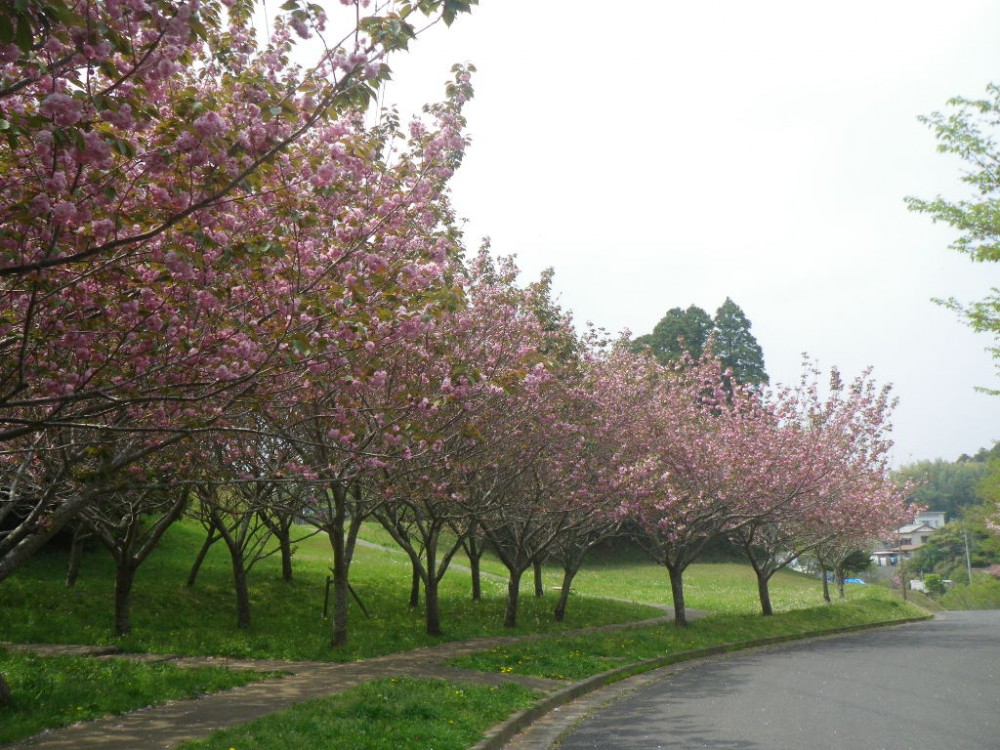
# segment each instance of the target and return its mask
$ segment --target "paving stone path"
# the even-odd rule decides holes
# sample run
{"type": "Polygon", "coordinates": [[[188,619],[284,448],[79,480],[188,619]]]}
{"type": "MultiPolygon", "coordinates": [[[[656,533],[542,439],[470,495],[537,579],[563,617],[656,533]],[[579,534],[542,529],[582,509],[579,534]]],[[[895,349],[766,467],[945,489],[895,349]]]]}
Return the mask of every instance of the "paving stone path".
{"type": "MultiPolygon", "coordinates": [[[[248,722],[265,714],[282,710],[302,701],[336,694],[369,680],[403,676],[435,678],[494,685],[511,682],[522,684],[548,697],[549,707],[555,707],[571,701],[573,684],[565,681],[458,669],[445,664],[449,659],[540,636],[485,638],[441,644],[401,653],[347,663],[247,660],[207,657],[180,657],[120,654],[98,647],[15,644],[2,644],[9,650],[28,650],[43,654],[93,655],[97,658],[128,658],[155,661],[168,661],[179,666],[220,666],[229,668],[288,672],[287,676],[240,687],[194,699],[174,701],[121,715],[108,717],[46,732],[17,744],[5,746],[2,750],[168,750],[187,740],[203,737],[218,729],[248,722]]],[[[506,741],[505,735],[493,732],[478,747],[500,749],[506,741]]],[[[582,632],[630,627],[638,623],[571,631],[582,632]]],[[[580,693],[589,692],[585,681],[576,684],[580,693]]],[[[668,622],[672,618],[668,615],[645,623],[668,622]]]]}

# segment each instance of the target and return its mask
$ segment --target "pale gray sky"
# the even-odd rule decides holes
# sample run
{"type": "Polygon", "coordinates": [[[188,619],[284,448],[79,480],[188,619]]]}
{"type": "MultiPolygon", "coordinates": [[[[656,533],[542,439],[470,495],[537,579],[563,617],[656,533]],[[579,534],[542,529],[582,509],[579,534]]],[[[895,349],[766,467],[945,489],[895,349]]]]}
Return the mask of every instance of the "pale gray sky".
{"type": "Polygon", "coordinates": [[[981,298],[997,281],[997,268],[974,264],[947,248],[953,232],[905,209],[903,196],[959,195],[958,163],[936,152],[934,136],[915,117],[942,108],[953,95],[980,96],[990,80],[1000,81],[1000,3],[983,0],[845,0],[833,4],[798,0],[716,1],[483,0],[473,13],[434,31],[392,62],[396,78],[385,95],[405,112],[440,97],[452,62],[474,62],[476,97],[466,110],[473,144],[453,185],[454,203],[467,222],[470,247],[489,234],[497,254],[515,253],[527,276],[554,266],[559,299],[578,318],[614,331],[648,332],[669,307],[697,304],[711,313],[730,295],[751,319],[772,381],[794,382],[803,352],[852,376],[870,364],[880,382],[892,382],[901,401],[895,418],[896,462],[955,457],[1000,440],[1000,398],[975,393],[974,386],[998,386],[987,337],[974,335],[948,311],[931,304],[931,297],[981,298]]]}

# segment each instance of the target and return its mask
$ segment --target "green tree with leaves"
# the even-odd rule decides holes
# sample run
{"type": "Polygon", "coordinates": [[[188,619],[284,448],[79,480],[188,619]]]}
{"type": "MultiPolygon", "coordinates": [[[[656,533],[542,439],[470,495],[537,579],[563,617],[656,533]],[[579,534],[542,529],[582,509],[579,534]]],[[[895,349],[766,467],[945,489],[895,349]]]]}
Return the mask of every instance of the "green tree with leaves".
{"type": "Polygon", "coordinates": [[[967,581],[966,545],[968,541],[969,562],[973,568],[1000,564],[1000,538],[990,532],[986,524],[986,510],[982,505],[967,507],[962,518],[949,523],[932,533],[927,544],[916,550],[908,567],[915,571],[932,572],[960,581],[967,581]]]}
{"type": "Polygon", "coordinates": [[[987,470],[977,486],[977,490],[984,503],[985,523],[988,530],[1000,537],[1000,459],[993,459],[987,465],[987,470]]]}
{"type": "Polygon", "coordinates": [[[895,476],[901,481],[911,480],[920,483],[913,495],[912,501],[932,511],[945,511],[950,519],[954,519],[960,514],[963,508],[982,503],[978,490],[979,485],[989,472],[987,464],[976,461],[961,461],[951,462],[938,459],[920,461],[900,467],[895,476]]]}
{"type": "MultiPolygon", "coordinates": [[[[954,200],[939,196],[932,200],[906,197],[907,206],[912,210],[930,215],[933,220],[948,223],[960,233],[951,247],[976,262],[994,263],[1000,260],[1000,150],[996,141],[1000,133],[1000,85],[992,83],[987,86],[985,97],[979,99],[953,98],[948,101],[949,111],[919,117],[920,121],[932,128],[938,141],[938,151],[958,156],[967,165],[961,180],[972,188],[970,197],[954,200]]],[[[1000,333],[1000,290],[994,287],[984,299],[966,304],[954,299],[936,301],[958,312],[974,330],[994,335],[994,345],[990,348],[995,358],[1000,358],[1000,345],[996,342],[1000,333]]],[[[995,389],[982,389],[995,394],[1000,392],[995,389]]]]}
{"type": "Polygon", "coordinates": [[[672,307],[656,325],[651,333],[635,338],[632,351],[639,352],[648,347],[658,362],[665,364],[680,357],[686,352],[694,359],[700,358],[711,339],[714,354],[719,357],[725,367],[731,369],[739,382],[748,385],[766,384],[769,380],[765,370],[762,350],[751,331],[751,323],[740,307],[728,297],[717,311],[714,319],[702,308],[692,304],[686,309],[672,307]]]}
{"type": "Polygon", "coordinates": [[[637,338],[633,344],[633,350],[637,352],[649,347],[656,359],[663,364],[678,358],[685,352],[689,352],[693,359],[699,359],[708,340],[714,329],[714,321],[705,310],[695,305],[691,305],[685,310],[679,307],[671,308],[656,325],[651,333],[637,338]]]}
{"type": "Polygon", "coordinates": [[[720,359],[725,367],[732,370],[739,383],[746,385],[759,385],[768,383],[768,377],[765,370],[762,349],[751,332],[751,323],[742,310],[731,298],[727,297],[724,303],[718,308],[714,321],[714,352],[720,359]]]}

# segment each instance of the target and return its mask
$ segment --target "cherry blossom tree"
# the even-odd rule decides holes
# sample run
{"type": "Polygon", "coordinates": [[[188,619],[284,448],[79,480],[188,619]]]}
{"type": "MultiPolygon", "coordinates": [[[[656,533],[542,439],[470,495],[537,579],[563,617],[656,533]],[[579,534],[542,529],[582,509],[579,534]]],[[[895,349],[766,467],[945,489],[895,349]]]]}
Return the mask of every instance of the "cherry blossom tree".
{"type": "Polygon", "coordinates": [[[624,520],[618,510],[636,488],[632,475],[625,468],[635,457],[629,455],[630,435],[633,431],[637,404],[623,401],[618,369],[621,360],[597,331],[589,331],[582,339],[583,353],[577,360],[559,370],[559,387],[551,389],[550,398],[557,398],[560,421],[550,441],[548,454],[548,471],[561,476],[562,489],[552,504],[560,530],[550,547],[550,555],[561,563],[564,573],[554,614],[557,622],[564,619],[573,580],[591,548],[619,532],[624,520]]]}
{"type": "Polygon", "coordinates": [[[727,393],[727,377],[720,364],[709,352],[696,362],[688,358],[662,366],[648,357],[637,360],[632,364],[639,376],[630,376],[634,395],[629,399],[637,408],[633,433],[637,454],[629,469],[638,483],[638,490],[623,505],[622,510],[640,525],[639,540],[653,559],[667,568],[670,578],[676,626],[687,625],[682,574],[712,539],[745,523],[751,517],[748,505],[740,490],[741,469],[751,459],[746,455],[754,450],[752,426],[764,416],[758,397],[735,382],[727,393]]]}
{"type": "MultiPolygon", "coordinates": [[[[360,114],[389,72],[385,57],[417,36],[416,18],[452,20],[472,3],[454,1],[381,4],[338,41],[326,42],[323,9],[294,3],[273,24],[267,45],[257,42],[248,2],[93,2],[19,5],[1,16],[15,35],[0,45],[0,283],[0,474],[4,484],[46,486],[25,475],[64,456],[57,477],[76,474],[78,458],[98,450],[108,434],[141,434],[103,464],[106,477],[195,432],[223,427],[245,398],[263,394],[280,369],[308,367],[309,343],[319,320],[330,321],[337,310],[302,306],[303,298],[331,292],[329,277],[338,276],[340,293],[354,283],[339,269],[357,256],[372,262],[371,236],[391,224],[434,221],[432,205],[457,161],[459,119],[454,109],[434,115],[444,130],[416,127],[417,150],[392,163],[397,128],[391,119],[369,133],[360,114]],[[290,62],[295,37],[315,34],[324,39],[317,64],[303,69],[290,62]]],[[[20,497],[20,523],[0,540],[0,579],[9,573],[93,499],[64,487],[20,497]]],[[[467,85],[456,81],[451,101],[470,95],[467,85]]]]}
{"type": "MultiPolygon", "coordinates": [[[[237,614],[236,622],[239,629],[250,628],[251,612],[248,575],[256,563],[274,553],[275,549],[269,549],[272,533],[263,516],[271,508],[277,509],[275,486],[274,482],[222,482],[219,478],[196,484],[192,493],[198,502],[192,514],[199,519],[209,533],[195,566],[200,565],[209,546],[216,541],[222,541],[230,557],[237,614]]],[[[188,586],[193,585],[197,570],[194,566],[188,579],[188,586]]]]}
{"type": "Polygon", "coordinates": [[[887,464],[891,412],[895,404],[888,387],[878,388],[867,370],[847,386],[836,369],[831,370],[828,396],[821,398],[816,367],[807,361],[798,388],[781,388],[772,397],[772,419],[759,421],[755,456],[742,469],[744,497],[754,499],[752,519],[728,533],[743,551],[755,571],[763,615],[773,613],[767,584],[774,574],[804,553],[818,549],[842,549],[846,538],[875,538],[893,528],[907,512],[903,501],[908,491],[890,482],[887,464]]]}
{"type": "Polygon", "coordinates": [[[532,285],[522,290],[517,286],[518,272],[510,259],[492,260],[485,248],[468,265],[463,284],[463,303],[443,312],[425,338],[421,358],[409,367],[409,382],[420,381],[419,389],[410,397],[420,402],[405,426],[407,446],[405,460],[388,466],[382,476],[382,493],[387,499],[374,513],[411,558],[416,576],[424,585],[428,633],[441,634],[437,587],[452,557],[462,548],[465,536],[479,518],[478,509],[463,501],[467,493],[466,477],[488,462],[495,462],[512,424],[523,419],[524,392],[533,389],[549,338],[537,313],[539,287],[532,285]],[[438,549],[445,529],[457,531],[445,550],[438,549]]]}
{"type": "Polygon", "coordinates": [[[116,635],[125,636],[132,631],[131,612],[132,593],[138,569],[147,559],[169,527],[179,519],[187,504],[189,491],[184,486],[171,486],[159,473],[160,465],[154,461],[145,466],[134,464],[130,468],[128,482],[123,482],[110,491],[103,487],[96,500],[83,508],[80,520],[107,550],[114,559],[116,571],[114,590],[114,630],[116,635]]]}
{"type": "MultiPolygon", "coordinates": [[[[415,151],[387,168],[397,131],[391,119],[375,133],[365,132],[362,115],[389,72],[386,57],[419,36],[418,19],[450,23],[476,0],[422,0],[380,3],[363,18],[368,2],[352,1],[358,12],[348,32],[328,42],[322,6],[291,1],[271,27],[266,45],[256,40],[250,0],[115,0],[31,0],[0,8],[0,269],[0,483],[10,488],[0,514],[18,523],[0,538],[0,580],[9,575],[85,507],[110,491],[87,476],[88,491],[76,491],[77,478],[100,453],[101,475],[108,483],[130,466],[192,435],[224,427],[247,397],[268,399],[271,382],[289,388],[286,370],[309,371],[311,355],[331,338],[319,329],[342,331],[337,345],[359,340],[356,317],[337,327],[338,302],[364,298],[368,279],[387,273],[372,237],[385,232],[396,243],[423,242],[441,214],[434,204],[462,152],[460,103],[472,93],[463,70],[449,92],[453,107],[436,110],[437,130],[414,125],[415,151]],[[319,60],[306,69],[291,62],[294,38],[315,35],[322,41],[319,60]],[[110,442],[129,450],[106,451],[110,442]]],[[[439,264],[392,266],[418,286],[435,278],[439,264]]],[[[409,313],[386,303],[391,319],[406,327],[409,313]]],[[[433,255],[446,256],[448,239],[442,237],[433,255]]]]}

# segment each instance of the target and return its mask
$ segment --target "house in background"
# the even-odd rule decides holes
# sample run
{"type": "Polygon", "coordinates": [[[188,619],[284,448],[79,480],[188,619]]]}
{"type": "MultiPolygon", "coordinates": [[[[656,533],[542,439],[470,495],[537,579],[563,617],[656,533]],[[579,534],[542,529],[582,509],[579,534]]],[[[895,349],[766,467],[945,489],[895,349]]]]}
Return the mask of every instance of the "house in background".
{"type": "Polygon", "coordinates": [[[946,513],[941,511],[924,511],[916,516],[915,521],[916,524],[923,523],[935,529],[943,527],[946,522],[946,513]]]}
{"type": "Polygon", "coordinates": [[[935,511],[926,511],[917,515],[913,523],[900,527],[896,532],[897,538],[890,542],[886,542],[872,554],[872,560],[878,567],[895,566],[902,560],[908,559],[914,551],[928,542],[931,534],[946,524],[946,513],[935,511]]]}

